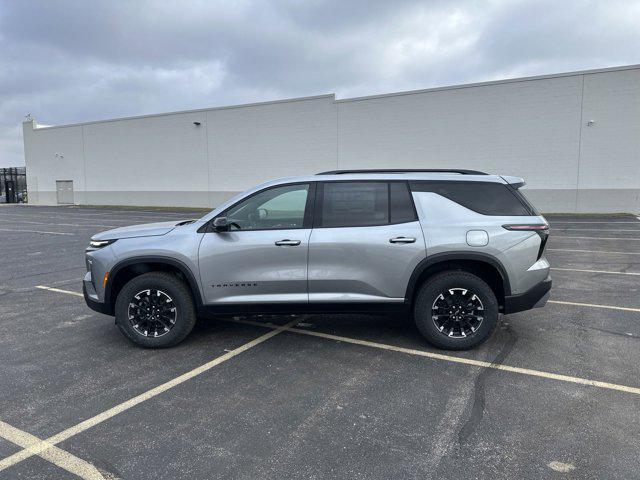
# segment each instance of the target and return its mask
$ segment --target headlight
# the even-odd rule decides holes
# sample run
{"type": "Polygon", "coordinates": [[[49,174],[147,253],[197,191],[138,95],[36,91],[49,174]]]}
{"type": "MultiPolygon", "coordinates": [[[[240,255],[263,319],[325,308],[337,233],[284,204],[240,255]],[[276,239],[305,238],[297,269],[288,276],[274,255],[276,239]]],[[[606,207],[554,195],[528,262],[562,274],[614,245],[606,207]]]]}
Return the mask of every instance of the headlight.
{"type": "Polygon", "coordinates": [[[89,246],[90,249],[99,249],[111,244],[115,242],[117,240],[113,239],[115,240],[91,240],[89,246]]]}

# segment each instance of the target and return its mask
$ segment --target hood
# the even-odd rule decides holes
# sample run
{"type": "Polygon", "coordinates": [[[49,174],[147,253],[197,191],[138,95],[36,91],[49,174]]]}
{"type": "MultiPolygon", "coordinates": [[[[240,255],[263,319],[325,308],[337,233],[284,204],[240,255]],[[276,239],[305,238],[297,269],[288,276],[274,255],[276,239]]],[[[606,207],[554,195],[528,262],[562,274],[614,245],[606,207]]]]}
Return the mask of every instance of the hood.
{"type": "Polygon", "coordinates": [[[142,224],[118,228],[105,231],[96,234],[92,236],[92,240],[110,240],[130,238],[165,235],[178,226],[186,222],[191,223],[190,221],[172,221],[170,222],[161,222],[142,224]]]}

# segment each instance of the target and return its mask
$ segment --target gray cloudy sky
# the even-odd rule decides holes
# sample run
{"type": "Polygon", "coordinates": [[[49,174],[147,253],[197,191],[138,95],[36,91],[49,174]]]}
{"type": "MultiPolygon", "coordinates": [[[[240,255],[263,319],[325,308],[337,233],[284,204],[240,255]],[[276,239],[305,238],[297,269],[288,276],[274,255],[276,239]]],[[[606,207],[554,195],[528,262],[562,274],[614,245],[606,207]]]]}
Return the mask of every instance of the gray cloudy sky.
{"type": "Polygon", "coordinates": [[[29,112],[42,124],[62,124],[116,117],[336,92],[339,98],[521,76],[640,63],[640,0],[566,1],[562,0],[418,1],[347,0],[215,1],[62,1],[0,0],[0,166],[24,164],[20,123],[29,112]]]}

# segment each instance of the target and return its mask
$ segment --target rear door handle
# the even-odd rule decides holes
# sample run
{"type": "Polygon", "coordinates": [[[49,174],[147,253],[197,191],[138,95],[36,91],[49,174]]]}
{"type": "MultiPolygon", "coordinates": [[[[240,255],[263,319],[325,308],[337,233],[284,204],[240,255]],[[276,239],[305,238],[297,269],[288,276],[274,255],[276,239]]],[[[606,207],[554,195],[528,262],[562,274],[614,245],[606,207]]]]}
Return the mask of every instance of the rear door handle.
{"type": "Polygon", "coordinates": [[[412,237],[408,237],[398,236],[400,237],[395,237],[390,239],[389,242],[392,243],[413,243],[417,240],[416,239],[412,237]]]}
{"type": "Polygon", "coordinates": [[[276,247],[277,246],[296,246],[300,245],[301,241],[299,240],[294,240],[285,239],[275,242],[276,247]]]}

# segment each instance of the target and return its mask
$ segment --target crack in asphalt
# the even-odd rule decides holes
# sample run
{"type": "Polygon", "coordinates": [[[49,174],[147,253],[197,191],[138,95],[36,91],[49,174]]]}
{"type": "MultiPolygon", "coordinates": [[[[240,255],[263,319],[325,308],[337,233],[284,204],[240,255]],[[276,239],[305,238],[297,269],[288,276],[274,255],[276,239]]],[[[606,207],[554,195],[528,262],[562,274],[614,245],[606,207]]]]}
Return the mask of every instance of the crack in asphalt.
{"type": "Polygon", "coordinates": [[[592,330],[617,336],[621,336],[625,338],[629,338],[640,339],[640,335],[635,334],[628,332],[623,332],[611,330],[595,327],[586,326],[582,325],[572,322],[572,326],[573,325],[583,330],[592,330]]]}
{"type": "MultiPolygon", "coordinates": [[[[470,416],[466,423],[462,426],[457,439],[462,446],[475,431],[482,420],[485,409],[485,397],[486,381],[489,376],[496,374],[497,370],[493,368],[483,367],[474,382],[474,393],[470,416]]],[[[501,327],[509,336],[508,338],[492,362],[492,365],[501,365],[510,353],[518,338],[516,334],[511,328],[510,324],[505,323],[501,327]]]]}

